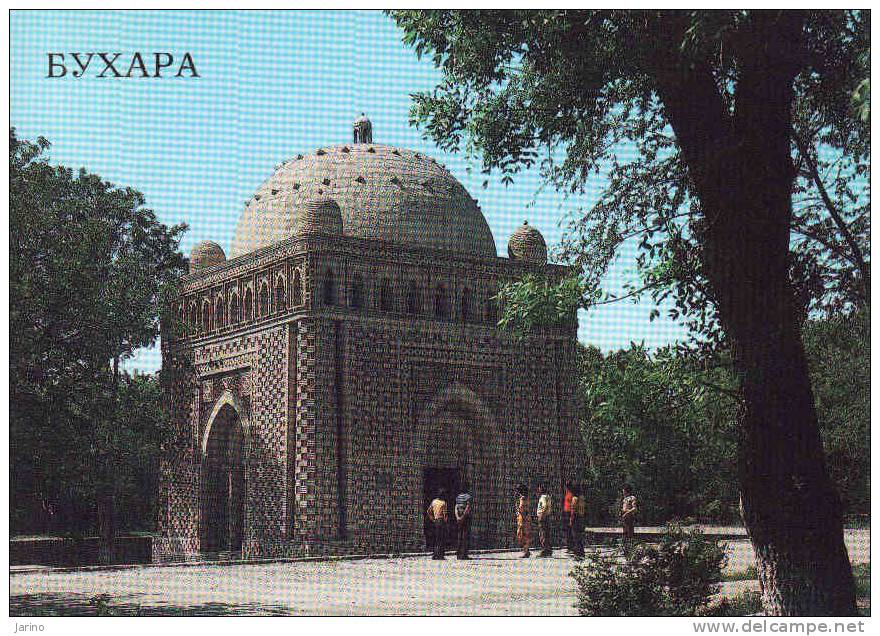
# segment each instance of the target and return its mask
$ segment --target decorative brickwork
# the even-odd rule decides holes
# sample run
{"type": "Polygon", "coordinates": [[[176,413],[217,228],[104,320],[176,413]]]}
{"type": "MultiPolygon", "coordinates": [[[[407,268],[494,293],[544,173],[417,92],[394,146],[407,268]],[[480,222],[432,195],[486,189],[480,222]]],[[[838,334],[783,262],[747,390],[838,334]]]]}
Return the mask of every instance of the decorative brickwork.
{"type": "MultiPolygon", "coordinates": [[[[542,483],[553,492],[578,469],[577,427],[572,385],[576,324],[542,331],[521,342],[495,328],[491,298],[502,283],[533,271],[557,280],[566,270],[532,258],[512,260],[494,257],[494,240],[483,232],[484,221],[467,194],[448,184],[448,173],[428,162],[428,171],[447,180],[425,184],[408,177],[402,185],[447,189],[446,212],[462,204],[480,231],[458,251],[448,242],[468,229],[464,226],[442,229],[443,218],[404,216],[410,225],[399,230],[384,221],[378,238],[356,214],[367,204],[354,173],[339,172],[349,198],[340,201],[344,235],[326,233],[326,223],[227,261],[201,268],[182,279],[177,314],[188,329],[163,339],[163,363],[174,372],[166,388],[174,415],[174,434],[167,445],[161,469],[159,537],[153,549],[158,560],[191,558],[203,550],[209,528],[212,542],[249,558],[355,552],[394,552],[424,549],[424,501],[439,475],[454,487],[469,484],[476,502],[471,545],[491,547],[512,545],[514,488],[519,483],[542,483]],[[422,241],[394,242],[420,231],[421,223],[435,224],[422,241]],[[444,289],[442,311],[434,311],[439,290],[444,289]],[[220,527],[207,528],[220,510],[220,527]],[[237,459],[226,461],[217,448],[237,459]]],[[[391,149],[356,143],[351,149],[330,148],[308,165],[326,166],[355,157],[371,169],[363,176],[382,184],[375,195],[390,191],[380,172],[429,161],[411,152],[395,155],[391,149]]],[[[252,205],[244,218],[255,228],[260,207],[252,205]]],[[[286,208],[270,197],[261,197],[278,212],[286,208]]],[[[288,178],[300,168],[276,178],[286,188],[288,178]]],[[[427,215],[428,197],[417,208],[427,215]]]]}

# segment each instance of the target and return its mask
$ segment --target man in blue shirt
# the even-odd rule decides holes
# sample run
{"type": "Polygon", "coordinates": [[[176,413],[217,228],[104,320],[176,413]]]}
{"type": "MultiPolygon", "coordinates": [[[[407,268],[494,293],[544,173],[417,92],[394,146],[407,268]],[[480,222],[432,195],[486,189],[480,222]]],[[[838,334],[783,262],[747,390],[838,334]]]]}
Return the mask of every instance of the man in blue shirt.
{"type": "Polygon", "coordinates": [[[465,485],[462,492],[456,497],[454,510],[457,532],[457,558],[460,560],[467,560],[470,558],[468,554],[469,548],[469,534],[472,516],[473,499],[465,485]]]}

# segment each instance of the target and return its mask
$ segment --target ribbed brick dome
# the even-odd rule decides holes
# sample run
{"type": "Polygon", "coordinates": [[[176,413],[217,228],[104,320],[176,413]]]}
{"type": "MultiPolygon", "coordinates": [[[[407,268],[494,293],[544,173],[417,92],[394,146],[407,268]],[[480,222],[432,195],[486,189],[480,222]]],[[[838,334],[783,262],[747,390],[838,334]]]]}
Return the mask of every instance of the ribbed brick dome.
{"type": "Polygon", "coordinates": [[[225,254],[221,246],[215,242],[211,241],[202,241],[193,247],[191,253],[189,267],[190,273],[194,273],[202,270],[225,262],[226,258],[225,254]]]}
{"type": "Polygon", "coordinates": [[[546,264],[547,260],[547,247],[544,239],[540,232],[525,221],[512,235],[508,243],[508,253],[510,258],[527,262],[535,263],[546,264]]]}
{"type": "Polygon", "coordinates": [[[355,143],[320,149],[308,155],[301,155],[281,165],[249,201],[239,221],[231,249],[232,258],[291,237],[303,224],[304,206],[316,200],[332,199],[339,206],[344,234],[348,236],[377,239],[400,244],[437,248],[487,258],[496,257],[495,243],[487,223],[474,200],[452,174],[432,159],[416,152],[370,143],[355,143]]]}

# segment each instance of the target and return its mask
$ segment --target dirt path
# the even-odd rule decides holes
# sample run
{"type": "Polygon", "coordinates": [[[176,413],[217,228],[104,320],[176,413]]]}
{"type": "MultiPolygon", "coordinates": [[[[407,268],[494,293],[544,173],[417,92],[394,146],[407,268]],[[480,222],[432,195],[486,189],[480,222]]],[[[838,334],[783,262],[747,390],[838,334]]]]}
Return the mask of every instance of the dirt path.
{"type": "MultiPolygon", "coordinates": [[[[94,614],[99,608],[89,600],[107,594],[106,603],[114,612],[127,614],[214,615],[520,615],[575,615],[575,582],[568,574],[574,562],[559,552],[551,559],[519,559],[516,553],[493,553],[475,556],[472,561],[460,562],[451,557],[441,563],[425,557],[395,559],[246,565],[145,568],[112,571],[18,573],[10,576],[10,611],[12,615],[33,615],[42,611],[75,615],[94,614]]],[[[744,571],[752,562],[752,550],[747,541],[731,542],[728,572],[744,571]]],[[[868,530],[847,532],[850,555],[854,563],[868,562],[868,530]]],[[[732,591],[748,584],[724,586],[732,591]]]]}

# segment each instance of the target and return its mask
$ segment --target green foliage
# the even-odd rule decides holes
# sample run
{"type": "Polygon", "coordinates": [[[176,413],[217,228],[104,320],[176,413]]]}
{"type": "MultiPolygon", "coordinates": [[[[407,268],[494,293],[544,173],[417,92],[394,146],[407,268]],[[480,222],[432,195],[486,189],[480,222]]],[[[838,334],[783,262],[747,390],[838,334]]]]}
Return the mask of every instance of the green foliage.
{"type": "Polygon", "coordinates": [[[513,333],[521,339],[538,328],[570,325],[574,323],[576,312],[581,300],[583,292],[580,281],[577,277],[568,277],[555,284],[540,276],[526,273],[520,280],[507,283],[500,288],[493,300],[502,308],[498,326],[513,333]]]}
{"type": "Polygon", "coordinates": [[[122,530],[152,530],[157,517],[157,496],[159,485],[159,460],[163,443],[170,437],[170,418],[157,375],[121,376],[117,394],[113,431],[103,439],[105,453],[113,468],[117,508],[125,513],[119,524],[122,530]]]}
{"type": "MultiPolygon", "coordinates": [[[[33,143],[20,139],[10,130],[10,455],[15,458],[11,470],[12,532],[56,531],[91,532],[95,527],[97,510],[104,525],[116,526],[112,505],[128,497],[140,500],[147,496],[138,480],[150,478],[147,455],[155,451],[162,419],[159,394],[151,377],[128,378],[119,371],[120,364],[141,347],[152,345],[159,334],[159,313],[171,287],[186,265],[177,247],[185,226],[165,227],[145,205],[143,195],[130,188],[118,188],[95,175],[50,164],[45,154],[50,144],[42,137],[33,143]]],[[[128,516],[121,522],[136,525],[145,521],[128,516]]]]}
{"type": "MultiPolygon", "coordinates": [[[[428,55],[444,74],[435,89],[415,94],[410,119],[445,150],[462,151],[481,162],[484,173],[498,172],[507,184],[523,169],[537,167],[546,182],[567,197],[572,216],[559,255],[583,270],[584,307],[619,297],[601,291],[603,277],[625,243],[637,246],[639,280],[632,281],[624,296],[650,295],[654,301],[673,300],[670,318],[684,322],[697,345],[713,348],[726,346],[714,303],[714,292],[701,267],[706,209],[692,177],[704,167],[688,164],[671,125],[662,78],[678,66],[705,71],[714,84],[712,94],[702,94],[694,112],[720,111],[718,117],[736,119],[732,128],[740,130],[737,94],[750,53],[764,46],[761,21],[773,17],[766,11],[504,10],[458,11],[390,11],[418,56],[428,55]],[[590,208],[582,207],[583,196],[600,171],[609,184],[590,208]]],[[[869,122],[853,113],[850,97],[865,105],[863,80],[870,75],[870,12],[853,10],[803,11],[803,42],[794,84],[792,157],[797,170],[793,194],[791,278],[803,308],[826,316],[867,302],[869,249],[869,122]]]]}
{"type": "Polygon", "coordinates": [[[573,569],[570,575],[576,580],[578,588],[578,611],[583,616],[695,616],[707,606],[712,596],[718,592],[722,569],[727,561],[725,547],[707,538],[697,529],[685,532],[680,526],[670,525],[658,544],[639,544],[629,550],[618,549],[608,554],[597,554],[573,569]]]}
{"type": "Polygon", "coordinates": [[[853,573],[856,583],[856,592],[859,597],[870,600],[871,590],[870,563],[864,563],[853,566],[853,573]]]}
{"type": "Polygon", "coordinates": [[[851,97],[851,103],[855,114],[859,121],[866,124],[870,122],[870,79],[866,78],[856,87],[851,97]]]}
{"type": "Polygon", "coordinates": [[[805,326],[804,337],[818,416],[829,469],[842,501],[845,513],[851,516],[870,514],[870,408],[870,313],[866,311],[850,315],[844,315],[820,321],[812,321],[805,326]]]}
{"type": "Polygon", "coordinates": [[[753,565],[749,565],[745,570],[741,570],[726,574],[723,580],[728,582],[732,581],[755,580],[758,578],[756,569],[753,565]]]}
{"type": "Polygon", "coordinates": [[[118,615],[114,610],[110,603],[112,599],[109,594],[99,594],[89,598],[89,604],[95,608],[95,615],[99,617],[109,617],[118,615]]]}
{"type": "MultiPolygon", "coordinates": [[[[730,362],[725,357],[698,358],[669,347],[650,354],[643,346],[633,345],[629,349],[604,354],[595,347],[580,347],[578,361],[578,391],[581,408],[581,432],[588,458],[584,482],[591,503],[587,513],[593,524],[616,523],[621,484],[626,481],[632,483],[640,499],[640,524],[664,523],[669,519],[691,517],[706,523],[739,523],[736,473],[738,396],[730,362]]],[[[867,312],[808,322],[804,330],[804,341],[828,467],[846,514],[853,521],[870,514],[870,318],[867,312]]]]}
{"type": "Polygon", "coordinates": [[[643,346],[632,345],[629,349],[604,355],[594,347],[582,348],[579,358],[579,393],[581,400],[581,431],[587,455],[585,485],[591,504],[588,514],[595,523],[617,523],[620,487],[627,480],[638,494],[640,511],[639,523],[663,523],[672,518],[694,517],[705,522],[729,523],[738,520],[738,496],[735,484],[736,430],[735,415],[738,403],[733,380],[724,368],[700,365],[668,348],[651,355],[643,346]]]}
{"type": "Polygon", "coordinates": [[[763,607],[760,592],[754,591],[747,591],[730,598],[723,598],[717,605],[709,607],[698,615],[706,617],[728,617],[749,616],[760,615],[763,611],[763,607]]]}

